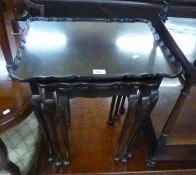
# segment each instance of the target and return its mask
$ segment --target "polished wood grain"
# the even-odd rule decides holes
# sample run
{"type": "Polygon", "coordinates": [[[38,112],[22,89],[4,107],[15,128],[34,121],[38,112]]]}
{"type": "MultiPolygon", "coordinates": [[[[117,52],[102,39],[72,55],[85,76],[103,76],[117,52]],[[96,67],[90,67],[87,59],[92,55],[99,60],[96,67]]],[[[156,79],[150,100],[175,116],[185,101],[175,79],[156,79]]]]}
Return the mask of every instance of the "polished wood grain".
{"type": "Polygon", "coordinates": [[[165,137],[170,134],[182,109],[183,109],[186,98],[188,97],[192,87],[194,86],[196,81],[195,77],[196,73],[195,64],[195,57],[196,53],[195,50],[196,42],[195,38],[196,30],[195,26],[196,22],[196,19],[190,18],[191,19],[181,18],[169,18],[169,19],[164,26],[163,24],[160,30],[162,34],[162,37],[166,36],[167,33],[169,37],[164,40],[166,43],[169,42],[173,45],[173,49],[176,50],[177,56],[176,54],[177,59],[181,62],[184,69],[185,70],[183,74],[184,78],[183,87],[174,107],[170,114],[164,127],[162,132],[162,136],[165,137]]]}
{"type": "MultiPolygon", "coordinates": [[[[8,34],[8,38],[6,37],[6,28],[4,28],[5,30],[2,30],[3,33],[0,32],[3,37],[0,39],[7,42],[5,42],[1,46],[2,50],[0,50],[0,70],[1,68],[0,77],[0,127],[0,132],[7,131],[5,130],[9,129],[24,119],[29,114],[31,110],[30,106],[30,102],[31,92],[28,84],[18,82],[9,80],[8,73],[6,68],[6,64],[10,64],[12,62],[12,58],[11,52],[12,50],[14,56],[15,54],[18,43],[19,36],[17,37],[11,35],[11,28],[10,23],[5,23],[9,24],[7,28],[8,34]],[[6,116],[2,113],[7,109],[11,110],[10,111],[6,116]],[[8,42],[7,44],[8,39],[11,44],[11,47],[7,47],[8,42]]],[[[0,28],[3,28],[3,26],[4,25],[0,25],[0,28]]],[[[1,16],[1,19],[3,19],[3,16],[1,16]]],[[[4,21],[3,24],[5,24],[4,21]]]]}
{"type": "MultiPolygon", "coordinates": [[[[6,64],[8,68],[12,62],[13,62],[11,50],[7,33],[6,25],[3,14],[1,8],[0,10],[0,45],[2,50],[0,50],[0,66],[1,70],[0,79],[0,132],[1,134],[11,128],[15,126],[20,122],[26,118],[30,113],[31,112],[30,101],[29,99],[31,95],[30,90],[27,84],[23,84],[9,80],[8,79],[8,73],[6,68],[6,64]],[[7,111],[6,113],[4,112],[7,111]]],[[[21,173],[19,167],[15,164],[9,160],[8,153],[6,146],[2,140],[0,138],[0,156],[1,158],[0,163],[0,169],[4,169],[12,174],[21,175],[21,173]]],[[[16,48],[16,44],[15,46],[13,41],[11,45],[15,48],[16,48]]],[[[11,38],[11,40],[15,40],[16,43],[19,43],[13,38],[11,38]]],[[[9,28],[8,32],[9,30],[10,32],[10,26],[9,28]]]]}
{"type": "Polygon", "coordinates": [[[13,33],[18,34],[20,33],[20,27],[18,23],[15,15],[15,11],[14,0],[7,0],[5,1],[6,5],[6,6],[8,10],[10,16],[10,20],[12,27],[13,33]]]}
{"type": "Polygon", "coordinates": [[[185,94],[181,93],[178,98],[177,101],[177,102],[171,112],[170,116],[168,118],[168,120],[167,120],[163,129],[163,133],[167,135],[170,133],[174,126],[177,120],[180,113],[181,109],[183,106],[185,102],[187,95],[188,94],[185,94]]]}
{"type": "Polygon", "coordinates": [[[94,70],[103,70],[106,72],[99,76],[99,79],[109,79],[110,77],[122,79],[122,76],[127,77],[136,77],[140,76],[153,77],[163,76],[170,77],[174,77],[180,72],[177,66],[171,63],[166,53],[166,49],[159,44],[162,41],[158,41],[159,35],[148,21],[144,19],[137,20],[115,19],[84,19],[72,19],[70,22],[70,19],[59,20],[51,19],[47,21],[47,18],[43,19],[32,18],[30,21],[30,27],[25,38],[25,43],[22,41],[20,49],[17,54],[18,55],[17,59],[20,60],[20,64],[13,74],[20,79],[27,81],[31,78],[38,77],[47,77],[51,76],[56,77],[78,77],[77,81],[84,81],[84,79],[96,79],[98,74],[94,73],[94,70]]]}
{"type": "Polygon", "coordinates": [[[194,104],[196,98],[194,94],[196,93],[196,88],[193,88],[190,93],[190,94],[185,103],[177,120],[175,125],[174,125],[173,129],[168,138],[168,144],[182,144],[180,145],[187,144],[196,144],[195,129],[194,121],[195,117],[195,112],[193,112],[195,109],[196,108],[194,104]]]}
{"type": "Polygon", "coordinates": [[[1,7],[0,9],[0,45],[2,49],[3,53],[5,57],[5,60],[8,65],[11,65],[13,62],[12,54],[11,51],[8,39],[6,28],[4,18],[1,7]]]}

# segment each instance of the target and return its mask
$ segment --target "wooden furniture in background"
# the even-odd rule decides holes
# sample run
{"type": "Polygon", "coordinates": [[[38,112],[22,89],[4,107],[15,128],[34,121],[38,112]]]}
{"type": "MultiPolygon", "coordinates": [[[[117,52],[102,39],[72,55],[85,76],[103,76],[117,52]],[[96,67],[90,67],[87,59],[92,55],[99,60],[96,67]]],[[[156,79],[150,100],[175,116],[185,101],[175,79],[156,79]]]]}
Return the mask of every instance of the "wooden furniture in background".
{"type": "Polygon", "coordinates": [[[4,19],[1,7],[0,9],[0,25],[1,23],[0,28],[0,45],[2,49],[7,65],[9,65],[13,64],[13,60],[11,51],[10,47],[7,33],[4,19]]]}
{"type": "Polygon", "coordinates": [[[15,13],[14,0],[6,0],[5,3],[6,3],[6,7],[9,13],[9,16],[11,23],[14,35],[15,34],[19,34],[21,33],[19,23],[18,25],[17,19],[15,13]]]}
{"type": "MultiPolygon", "coordinates": [[[[196,23],[196,19],[176,18],[169,18],[166,24],[162,24],[160,29],[163,39],[167,35],[169,39],[165,39],[164,42],[171,45],[173,49],[178,53],[178,58],[182,58],[183,61],[181,63],[183,66],[184,71],[181,77],[179,77],[182,83],[182,88],[179,96],[165,123],[158,139],[157,139],[155,135],[149,140],[149,135],[146,134],[146,131],[148,131],[152,134],[154,131],[153,127],[149,123],[151,122],[147,120],[144,130],[144,135],[146,136],[146,140],[148,147],[148,153],[149,159],[153,162],[159,161],[192,160],[196,160],[196,147],[195,138],[194,134],[187,135],[187,138],[179,139],[182,137],[177,133],[172,133],[176,124],[178,118],[181,113],[183,108],[185,108],[187,99],[189,95],[191,90],[195,86],[196,80],[195,78],[196,74],[195,60],[196,52],[195,47],[196,49],[196,39],[195,41],[196,31],[195,25],[196,23]],[[169,139],[171,134],[173,135],[173,139],[169,139]]],[[[189,130],[184,128],[183,128],[181,129],[189,130]]]]}
{"type": "MultiPolygon", "coordinates": [[[[12,27],[13,33],[13,34],[17,35],[22,33],[21,29],[19,25],[18,20],[22,20],[22,21],[26,20],[29,16],[29,14],[32,10],[33,8],[33,11],[37,12],[40,16],[44,16],[44,9],[43,5],[36,4],[28,0],[8,0],[4,1],[5,4],[8,12],[12,27]]],[[[2,5],[3,4],[3,0],[1,0],[2,5]]]]}
{"type": "MultiPolygon", "coordinates": [[[[9,43],[6,27],[3,14],[1,8],[0,11],[0,45],[2,50],[3,56],[1,53],[0,56],[1,69],[0,78],[0,132],[1,134],[6,131],[10,129],[22,121],[29,115],[31,111],[30,102],[31,93],[28,84],[20,83],[13,81],[8,80],[8,74],[6,69],[6,65],[8,69],[9,67],[13,61],[11,50],[9,43]],[[3,112],[7,111],[7,113],[3,112]]],[[[20,174],[19,168],[15,165],[9,161],[6,148],[4,144],[1,139],[1,162],[2,164],[0,165],[2,169],[5,169],[13,173],[20,174]]],[[[17,43],[13,37],[10,37],[11,42],[14,43],[14,41],[17,43]]],[[[9,30],[10,32],[10,27],[9,30]]]]}

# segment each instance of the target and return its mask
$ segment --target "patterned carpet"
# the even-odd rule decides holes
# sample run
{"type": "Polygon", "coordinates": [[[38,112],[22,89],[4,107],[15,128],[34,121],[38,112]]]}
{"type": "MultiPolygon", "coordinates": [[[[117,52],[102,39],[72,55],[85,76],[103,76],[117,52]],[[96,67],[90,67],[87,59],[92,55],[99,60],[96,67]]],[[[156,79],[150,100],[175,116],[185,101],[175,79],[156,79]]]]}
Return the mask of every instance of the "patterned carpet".
{"type": "MultiPolygon", "coordinates": [[[[19,166],[22,173],[25,174],[26,172],[32,164],[38,143],[39,142],[40,134],[37,121],[33,113],[31,113],[29,117],[28,117],[18,125],[15,127],[2,134],[1,137],[7,147],[9,155],[9,159],[13,162],[19,166]]],[[[0,170],[0,175],[8,175],[9,173],[2,170],[1,172],[0,170]]]]}

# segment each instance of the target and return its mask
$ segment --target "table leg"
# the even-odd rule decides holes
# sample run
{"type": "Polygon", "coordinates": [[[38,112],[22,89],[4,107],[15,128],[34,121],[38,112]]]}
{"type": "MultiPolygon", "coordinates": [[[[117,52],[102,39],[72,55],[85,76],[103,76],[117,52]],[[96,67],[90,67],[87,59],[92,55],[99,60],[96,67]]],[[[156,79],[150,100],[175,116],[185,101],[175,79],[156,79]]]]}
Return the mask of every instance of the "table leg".
{"type": "Polygon", "coordinates": [[[118,96],[117,98],[116,107],[115,105],[115,110],[113,118],[115,118],[112,120],[118,120],[119,118],[119,117],[118,113],[121,100],[122,96],[118,96]]]}
{"type": "Polygon", "coordinates": [[[132,130],[130,130],[129,138],[124,150],[124,152],[122,156],[122,162],[124,162],[126,163],[131,156],[132,158],[132,149],[138,133],[141,128],[143,124],[144,120],[145,117],[149,117],[157,102],[159,97],[158,90],[152,90],[149,96],[146,96],[142,97],[142,99],[141,104],[137,113],[136,120],[134,122],[132,130]]]}
{"type": "Polygon", "coordinates": [[[125,112],[125,107],[124,107],[126,96],[123,96],[120,107],[120,111],[119,111],[122,116],[125,112]]]}
{"type": "Polygon", "coordinates": [[[71,100],[67,99],[67,103],[66,114],[66,123],[69,127],[71,123],[71,118],[70,105],[70,101],[71,100]]]}
{"type": "Polygon", "coordinates": [[[9,160],[8,156],[8,152],[6,146],[1,138],[0,139],[0,170],[4,169],[5,170],[12,174],[17,175],[22,175],[21,171],[20,173],[20,168],[15,164],[11,161],[9,160]]]}
{"type": "Polygon", "coordinates": [[[10,15],[12,28],[13,29],[13,33],[16,34],[20,34],[21,32],[20,33],[20,28],[18,23],[14,14],[15,13],[14,10],[14,4],[13,0],[6,0],[6,2],[5,0],[8,11],[10,15]]]}
{"type": "Polygon", "coordinates": [[[141,95],[137,94],[135,95],[131,95],[127,98],[129,99],[128,110],[126,114],[124,122],[119,136],[117,142],[114,153],[114,160],[115,160],[119,161],[120,159],[120,155],[119,150],[120,152],[120,147],[122,146],[123,142],[124,139],[128,129],[131,125],[133,120],[133,117],[135,114],[139,100],[140,96],[141,95]]]}
{"type": "Polygon", "coordinates": [[[45,99],[43,103],[43,111],[45,120],[47,123],[48,128],[50,135],[51,140],[53,147],[55,155],[55,165],[58,166],[62,165],[62,157],[60,153],[60,146],[58,140],[55,124],[55,118],[54,120],[56,109],[55,103],[53,99],[45,99]]]}
{"type": "MultiPolygon", "coordinates": [[[[132,152],[128,152],[130,151],[129,148],[130,143],[132,144],[134,142],[137,135],[142,125],[142,122],[144,118],[145,114],[146,111],[149,106],[150,102],[149,97],[142,97],[142,99],[141,104],[137,104],[141,106],[139,106],[139,112],[138,110],[137,115],[135,119],[129,134],[128,141],[125,145],[125,146],[121,159],[122,162],[126,163],[128,160],[128,159],[132,157],[132,152]]],[[[128,103],[130,103],[130,99],[128,97],[128,103]]]]}
{"type": "Polygon", "coordinates": [[[66,149],[66,158],[63,162],[64,165],[66,165],[70,164],[70,148],[69,141],[68,130],[67,126],[65,117],[67,117],[67,112],[66,112],[69,105],[69,99],[67,97],[63,96],[56,95],[58,96],[57,105],[57,116],[59,119],[60,126],[64,141],[64,142],[66,149]]]}
{"type": "Polygon", "coordinates": [[[9,69],[9,65],[12,65],[13,64],[13,60],[10,46],[7,33],[5,22],[2,10],[0,7],[0,45],[2,49],[3,54],[5,58],[6,63],[9,69]]]}
{"type": "Polygon", "coordinates": [[[183,92],[183,90],[182,90],[180,95],[177,100],[174,107],[173,108],[163,128],[163,129],[162,133],[159,138],[159,143],[161,144],[165,144],[167,140],[167,138],[169,134],[172,130],[175,124],[181,110],[184,104],[186,99],[189,94],[187,92],[183,92]]]}
{"type": "Polygon", "coordinates": [[[45,121],[42,113],[41,104],[41,97],[38,95],[33,95],[31,101],[31,105],[36,117],[43,134],[48,146],[49,150],[48,160],[51,161],[53,160],[53,156],[54,150],[53,150],[51,141],[49,135],[47,126],[46,121],[45,121]]]}
{"type": "Polygon", "coordinates": [[[113,117],[113,113],[116,100],[116,97],[118,96],[113,96],[112,99],[110,110],[108,120],[108,124],[113,124],[114,122],[113,117]]]}

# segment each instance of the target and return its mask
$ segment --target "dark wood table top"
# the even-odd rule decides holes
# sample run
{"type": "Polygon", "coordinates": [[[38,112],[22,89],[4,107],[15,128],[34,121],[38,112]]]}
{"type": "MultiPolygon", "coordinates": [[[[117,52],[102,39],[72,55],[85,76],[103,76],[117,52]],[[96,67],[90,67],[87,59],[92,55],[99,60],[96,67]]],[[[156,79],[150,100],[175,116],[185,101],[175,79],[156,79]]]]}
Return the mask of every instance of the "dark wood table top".
{"type": "Polygon", "coordinates": [[[102,20],[97,20],[91,21],[87,20],[83,21],[71,21],[66,19],[59,21],[55,19],[46,20],[33,18],[29,24],[29,29],[24,37],[15,59],[17,64],[19,65],[11,74],[11,76],[21,80],[28,80],[31,78],[40,77],[44,78],[53,76],[54,77],[85,77],[89,79],[96,77],[135,77],[142,76],[153,77],[160,76],[173,77],[180,73],[181,69],[175,65],[172,56],[163,44],[149,21],[143,20],[127,20],[123,21],[112,20],[109,22],[102,20]]]}

